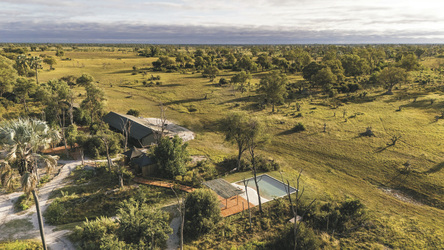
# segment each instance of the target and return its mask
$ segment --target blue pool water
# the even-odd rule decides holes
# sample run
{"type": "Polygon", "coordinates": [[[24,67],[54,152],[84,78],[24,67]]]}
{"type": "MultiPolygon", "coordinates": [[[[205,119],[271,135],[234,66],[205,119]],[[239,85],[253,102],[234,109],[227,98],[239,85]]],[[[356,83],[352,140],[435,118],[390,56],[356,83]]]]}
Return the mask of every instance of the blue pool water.
{"type": "MultiPolygon", "coordinates": [[[[271,200],[278,197],[283,197],[281,196],[287,195],[287,185],[283,186],[285,185],[280,181],[268,175],[264,174],[264,175],[257,176],[259,189],[260,189],[260,196],[264,197],[265,198],[271,200]]],[[[252,188],[256,191],[256,186],[254,180],[254,178],[249,178],[251,179],[247,179],[248,183],[248,187],[252,188]]],[[[296,192],[296,189],[290,186],[290,193],[292,193],[296,192]]],[[[241,181],[236,183],[236,184],[241,185],[243,185],[243,181],[241,181]]]]}

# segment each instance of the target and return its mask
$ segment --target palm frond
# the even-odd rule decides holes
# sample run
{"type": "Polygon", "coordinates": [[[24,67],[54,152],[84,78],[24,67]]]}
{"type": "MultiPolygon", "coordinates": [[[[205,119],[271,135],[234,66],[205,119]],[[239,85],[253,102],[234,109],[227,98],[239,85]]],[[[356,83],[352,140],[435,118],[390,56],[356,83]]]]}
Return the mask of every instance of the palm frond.
{"type": "Polygon", "coordinates": [[[38,179],[36,173],[25,172],[22,177],[21,180],[21,185],[23,189],[23,191],[27,194],[31,193],[37,186],[38,184],[38,179]]]}
{"type": "Polygon", "coordinates": [[[0,179],[2,186],[6,188],[8,190],[12,190],[13,184],[12,179],[13,181],[13,172],[11,167],[8,162],[4,161],[2,161],[0,167],[0,179]]]}
{"type": "Polygon", "coordinates": [[[43,163],[45,168],[46,168],[47,172],[48,173],[52,172],[53,169],[57,166],[57,162],[59,158],[59,156],[45,155],[41,155],[39,160],[43,163]]]}

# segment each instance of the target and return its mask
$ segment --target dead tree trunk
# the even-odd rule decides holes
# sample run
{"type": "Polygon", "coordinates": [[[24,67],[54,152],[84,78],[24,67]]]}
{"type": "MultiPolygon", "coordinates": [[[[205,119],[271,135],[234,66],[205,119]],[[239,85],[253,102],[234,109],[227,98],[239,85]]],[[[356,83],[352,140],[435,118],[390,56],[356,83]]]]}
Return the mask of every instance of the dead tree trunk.
{"type": "Polygon", "coordinates": [[[244,180],[246,179],[244,177],[243,183],[244,183],[247,200],[247,204],[249,213],[249,219],[250,231],[252,231],[252,224],[251,213],[249,200],[248,189],[248,181],[244,180]]]}
{"type": "Polygon", "coordinates": [[[261,214],[263,212],[262,207],[261,201],[260,190],[258,183],[257,172],[256,167],[255,156],[254,147],[250,147],[250,151],[252,167],[253,171],[254,179],[255,184],[258,198],[259,210],[261,214]]]}
{"type": "Polygon", "coordinates": [[[35,189],[31,191],[33,195],[35,203],[37,214],[38,222],[39,226],[40,234],[42,241],[43,249],[46,250],[47,248],[45,238],[44,228],[43,223],[42,216],[40,208],[38,196],[37,195],[35,189]]]}

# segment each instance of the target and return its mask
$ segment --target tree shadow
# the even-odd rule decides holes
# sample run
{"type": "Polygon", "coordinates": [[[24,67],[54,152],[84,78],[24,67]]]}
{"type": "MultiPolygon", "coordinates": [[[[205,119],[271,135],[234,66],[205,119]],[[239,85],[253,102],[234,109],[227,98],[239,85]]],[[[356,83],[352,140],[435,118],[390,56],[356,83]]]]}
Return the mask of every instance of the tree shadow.
{"type": "Polygon", "coordinates": [[[206,99],[204,98],[189,98],[191,99],[187,99],[181,100],[173,101],[162,103],[165,105],[179,104],[183,104],[188,103],[201,101],[206,99]]]}
{"type": "Polygon", "coordinates": [[[244,102],[248,101],[253,98],[255,97],[252,96],[244,96],[246,97],[241,97],[233,99],[228,100],[220,103],[218,104],[224,104],[231,103],[240,102],[244,102]]]}
{"type": "Polygon", "coordinates": [[[444,168],[444,162],[440,163],[435,166],[434,166],[426,171],[422,172],[426,174],[436,173],[440,171],[444,168]]]}
{"type": "Polygon", "coordinates": [[[161,84],[163,85],[158,85],[158,87],[174,87],[185,86],[182,84],[164,84],[166,85],[161,84]]]}
{"type": "Polygon", "coordinates": [[[109,74],[124,74],[128,73],[129,74],[135,72],[134,70],[130,69],[128,70],[122,70],[106,73],[109,74]]]}

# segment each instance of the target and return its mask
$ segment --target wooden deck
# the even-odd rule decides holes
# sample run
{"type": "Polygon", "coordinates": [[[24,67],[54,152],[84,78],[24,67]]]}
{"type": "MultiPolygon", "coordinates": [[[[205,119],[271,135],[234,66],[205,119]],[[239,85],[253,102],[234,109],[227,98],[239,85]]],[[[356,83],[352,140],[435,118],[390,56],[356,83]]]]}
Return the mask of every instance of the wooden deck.
{"type": "MultiPolygon", "coordinates": [[[[248,209],[248,205],[247,201],[243,198],[239,196],[232,197],[227,200],[220,196],[218,196],[219,200],[220,200],[221,214],[224,217],[239,213],[243,211],[248,209]]],[[[133,180],[138,183],[142,184],[155,186],[167,188],[171,188],[174,184],[170,182],[159,180],[150,179],[146,179],[139,177],[135,177],[133,180]]],[[[179,189],[186,192],[191,192],[195,190],[195,188],[183,185],[178,185],[179,189]]],[[[254,207],[254,205],[250,203],[250,208],[254,207]]]]}
{"type": "MultiPolygon", "coordinates": [[[[247,200],[239,196],[232,197],[228,199],[227,200],[220,196],[218,196],[218,197],[221,202],[221,214],[224,218],[231,215],[236,214],[248,209],[248,205],[247,200]]],[[[250,203],[250,208],[254,207],[254,205],[250,203]]]]}
{"type": "MultiPolygon", "coordinates": [[[[174,186],[175,184],[166,181],[158,180],[150,179],[152,180],[142,178],[140,177],[135,177],[133,180],[138,183],[143,184],[161,187],[168,188],[170,188],[174,186]]],[[[178,186],[180,190],[187,192],[191,192],[195,190],[195,188],[183,185],[175,185],[178,186]]]]}

